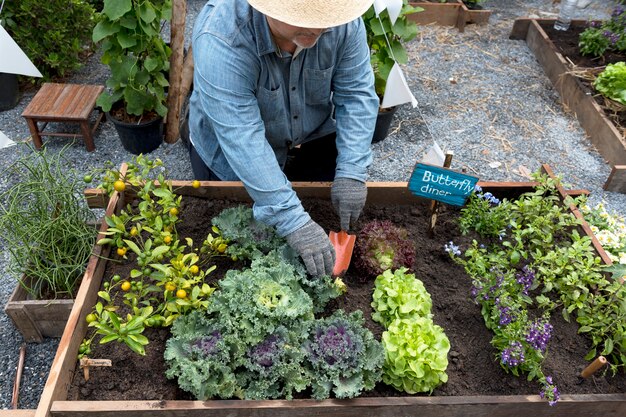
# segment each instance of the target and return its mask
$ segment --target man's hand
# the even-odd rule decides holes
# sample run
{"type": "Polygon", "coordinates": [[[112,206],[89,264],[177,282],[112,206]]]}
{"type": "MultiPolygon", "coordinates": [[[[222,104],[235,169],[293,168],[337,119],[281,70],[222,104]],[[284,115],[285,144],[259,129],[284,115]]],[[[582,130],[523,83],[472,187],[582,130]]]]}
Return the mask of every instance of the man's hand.
{"type": "Polygon", "coordinates": [[[355,224],[364,206],[367,194],[367,188],[365,183],[357,180],[346,178],[336,178],[331,187],[331,199],[336,212],[340,218],[340,224],[341,230],[348,231],[351,225],[355,224]]]}
{"type": "Polygon", "coordinates": [[[288,243],[302,258],[309,274],[317,277],[332,274],[335,261],[335,252],[328,236],[320,226],[311,219],[305,225],[285,237],[288,243]]]}

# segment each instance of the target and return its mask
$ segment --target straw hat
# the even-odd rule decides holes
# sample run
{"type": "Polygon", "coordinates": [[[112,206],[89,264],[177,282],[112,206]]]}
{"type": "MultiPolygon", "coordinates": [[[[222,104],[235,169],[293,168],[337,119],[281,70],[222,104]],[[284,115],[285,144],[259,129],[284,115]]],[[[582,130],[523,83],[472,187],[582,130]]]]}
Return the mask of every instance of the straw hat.
{"type": "Polygon", "coordinates": [[[359,17],[366,12],[373,2],[373,0],[248,0],[249,4],[260,12],[279,21],[295,26],[306,28],[327,28],[341,25],[349,22],[359,17]]]}

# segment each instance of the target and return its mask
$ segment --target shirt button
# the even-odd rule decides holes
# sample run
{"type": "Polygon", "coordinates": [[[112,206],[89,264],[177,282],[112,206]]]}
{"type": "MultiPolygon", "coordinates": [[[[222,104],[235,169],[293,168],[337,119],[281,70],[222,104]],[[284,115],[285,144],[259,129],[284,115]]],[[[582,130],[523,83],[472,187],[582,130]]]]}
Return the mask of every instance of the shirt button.
{"type": "Polygon", "coordinates": [[[292,89],[290,90],[295,91],[296,89],[296,87],[294,86],[290,88],[292,89]]]}
{"type": "Polygon", "coordinates": [[[293,118],[294,120],[298,119],[298,115],[294,115],[293,118]]]}

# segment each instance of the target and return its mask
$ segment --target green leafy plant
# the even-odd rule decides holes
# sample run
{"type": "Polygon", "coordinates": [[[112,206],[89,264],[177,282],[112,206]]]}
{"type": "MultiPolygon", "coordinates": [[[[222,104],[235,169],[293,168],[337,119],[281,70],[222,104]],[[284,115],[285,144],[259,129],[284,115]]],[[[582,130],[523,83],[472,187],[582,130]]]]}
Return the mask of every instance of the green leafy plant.
{"type": "Polygon", "coordinates": [[[593,83],[594,87],[603,95],[624,105],[626,105],[626,62],[619,62],[614,64],[609,64],[596,78],[593,83]]]}
{"type": "Polygon", "coordinates": [[[62,295],[72,297],[76,293],[77,284],[82,276],[91,253],[96,236],[96,228],[86,223],[95,221],[95,215],[87,206],[82,195],[82,182],[64,158],[62,151],[55,155],[46,150],[36,151],[29,147],[26,151],[26,155],[7,168],[3,176],[13,178],[14,184],[0,195],[0,229],[2,238],[11,257],[9,271],[19,277],[22,286],[35,297],[41,298],[46,295],[54,297],[62,295]]]}
{"type": "Polygon", "coordinates": [[[160,35],[161,21],[171,19],[171,0],[104,0],[102,12],[97,14],[98,23],[93,30],[92,41],[102,44],[102,62],[110,67],[111,75],[106,84],[110,91],[103,92],[96,102],[105,111],[110,111],[116,103],[121,102],[121,107],[127,115],[144,117],[152,111],[163,117],[167,114],[165,89],[169,84],[166,77],[169,67],[169,58],[171,51],[160,35]]]}
{"type": "Polygon", "coordinates": [[[385,361],[383,367],[383,382],[392,386],[398,390],[412,394],[420,392],[431,392],[439,385],[446,382],[448,378],[445,372],[448,365],[447,355],[450,348],[450,343],[442,328],[434,324],[430,318],[414,316],[407,319],[397,319],[392,322],[382,336],[382,341],[385,352],[385,361]]]}
{"type": "Polygon", "coordinates": [[[85,0],[51,0],[47,1],[27,0],[5,2],[2,12],[2,24],[14,40],[24,51],[29,58],[43,75],[43,81],[66,77],[81,66],[81,61],[91,48],[89,37],[94,26],[94,10],[85,0]]]}
{"type": "Polygon", "coordinates": [[[380,323],[384,326],[388,326],[393,320],[400,319],[409,318],[413,316],[430,317],[431,315],[432,301],[430,295],[426,290],[423,284],[420,280],[416,279],[414,274],[407,274],[407,268],[401,268],[394,271],[387,270],[377,277],[375,281],[375,288],[373,294],[373,301],[371,304],[374,309],[372,316],[373,320],[380,323]]]}
{"type": "Polygon", "coordinates": [[[399,64],[406,64],[408,60],[408,55],[403,43],[407,42],[415,38],[418,32],[416,23],[406,19],[408,15],[424,10],[419,7],[412,7],[407,0],[403,0],[403,5],[396,21],[392,26],[387,9],[377,17],[373,5],[363,16],[367,35],[367,39],[371,52],[370,60],[375,74],[376,93],[382,99],[385,91],[387,79],[395,61],[399,64]]]}
{"type": "Polygon", "coordinates": [[[601,22],[593,21],[589,23],[589,27],[579,35],[579,49],[582,55],[589,55],[598,57],[602,56],[608,51],[614,51],[621,52],[626,51],[626,37],[625,33],[626,25],[626,9],[621,6],[617,6],[613,11],[610,19],[601,22]]]}
{"type": "Polygon", "coordinates": [[[369,277],[373,278],[381,274],[388,269],[397,269],[403,267],[412,268],[415,260],[415,248],[406,230],[395,225],[388,220],[384,221],[374,220],[365,224],[362,228],[356,241],[355,250],[355,266],[361,270],[365,278],[369,277]]]}

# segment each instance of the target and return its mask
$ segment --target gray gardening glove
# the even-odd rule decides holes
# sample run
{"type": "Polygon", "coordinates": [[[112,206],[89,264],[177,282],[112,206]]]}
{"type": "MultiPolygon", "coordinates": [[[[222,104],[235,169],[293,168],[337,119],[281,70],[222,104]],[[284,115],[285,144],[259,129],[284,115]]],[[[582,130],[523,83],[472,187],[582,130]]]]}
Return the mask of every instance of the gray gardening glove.
{"type": "Polygon", "coordinates": [[[336,178],[331,187],[331,197],[332,203],[336,211],[340,218],[340,224],[341,230],[349,231],[350,225],[355,224],[364,206],[367,194],[367,188],[365,183],[361,181],[348,178],[336,178]]]}
{"type": "Polygon", "coordinates": [[[335,252],[328,236],[322,228],[311,219],[305,225],[286,236],[287,243],[298,253],[303,260],[309,274],[316,277],[332,274],[335,261],[335,252]]]}

